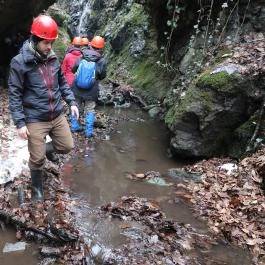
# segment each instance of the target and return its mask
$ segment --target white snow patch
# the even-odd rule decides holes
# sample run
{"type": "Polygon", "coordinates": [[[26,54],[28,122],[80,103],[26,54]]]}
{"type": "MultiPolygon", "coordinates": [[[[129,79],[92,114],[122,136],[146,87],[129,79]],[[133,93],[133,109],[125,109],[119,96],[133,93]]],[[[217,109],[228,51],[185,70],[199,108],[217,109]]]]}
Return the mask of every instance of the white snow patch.
{"type": "Polygon", "coordinates": [[[15,127],[10,125],[6,126],[1,123],[0,126],[0,133],[4,136],[1,140],[0,155],[0,184],[3,184],[14,179],[14,178],[19,176],[22,171],[23,170],[28,168],[27,163],[29,158],[29,154],[27,145],[27,141],[22,139],[18,137],[17,132],[15,127]]]}
{"type": "Polygon", "coordinates": [[[228,176],[229,175],[233,172],[237,171],[238,167],[236,164],[232,163],[227,163],[225,164],[224,164],[218,167],[218,168],[223,170],[227,172],[228,176]]]}
{"type": "Polygon", "coordinates": [[[26,249],[27,245],[27,243],[25,242],[17,242],[15,243],[6,243],[3,249],[3,253],[6,253],[20,251],[24,251],[26,249]]]}
{"type": "Polygon", "coordinates": [[[48,135],[46,137],[46,143],[48,143],[52,141],[51,137],[48,135]]]}

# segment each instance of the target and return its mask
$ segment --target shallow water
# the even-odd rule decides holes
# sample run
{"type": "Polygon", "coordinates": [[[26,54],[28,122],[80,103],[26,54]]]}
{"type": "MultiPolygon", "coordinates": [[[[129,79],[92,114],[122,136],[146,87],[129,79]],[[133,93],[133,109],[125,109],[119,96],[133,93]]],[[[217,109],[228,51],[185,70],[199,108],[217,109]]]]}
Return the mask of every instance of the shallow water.
{"type": "Polygon", "coordinates": [[[140,182],[136,182],[131,180],[125,176],[129,173],[144,173],[148,171],[158,171],[161,173],[166,173],[168,168],[179,167],[181,164],[168,157],[167,150],[167,132],[163,126],[153,120],[147,119],[147,116],[141,111],[120,110],[119,114],[112,114],[123,117],[118,126],[117,131],[110,134],[110,140],[104,141],[89,147],[92,151],[87,150],[83,157],[79,157],[75,160],[71,161],[73,167],[70,181],[71,188],[78,194],[82,194],[87,197],[88,202],[91,206],[95,206],[118,199],[120,196],[135,193],[140,196],[149,197],[165,195],[165,188],[140,182]]]}
{"type": "MultiPolygon", "coordinates": [[[[102,256],[112,249],[120,247],[129,238],[137,235],[137,231],[142,229],[137,223],[131,221],[130,225],[134,230],[129,234],[125,234],[121,227],[123,222],[116,219],[99,220],[93,212],[97,207],[113,201],[117,201],[122,196],[128,196],[133,194],[156,201],[167,217],[181,223],[189,224],[202,233],[209,233],[205,222],[196,218],[193,214],[189,204],[180,198],[176,198],[175,191],[172,186],[161,186],[148,183],[143,180],[135,181],[126,177],[128,173],[144,173],[148,171],[158,171],[165,177],[166,183],[173,183],[177,181],[167,176],[167,172],[169,168],[175,168],[183,166],[184,163],[175,160],[169,157],[167,148],[169,136],[167,131],[160,122],[149,118],[146,114],[139,110],[119,110],[111,109],[109,114],[120,117],[117,130],[110,135],[110,139],[91,146],[82,147],[87,150],[83,155],[71,161],[72,172],[64,177],[74,191],[74,193],[80,195],[76,198],[79,202],[76,211],[78,221],[88,243],[95,248],[95,256],[102,256]]],[[[246,265],[251,264],[248,254],[244,250],[226,245],[217,245],[202,255],[209,257],[209,264],[215,264],[246,265]]]]}
{"type": "Polygon", "coordinates": [[[0,264],[3,265],[32,265],[36,265],[37,263],[37,253],[36,249],[33,244],[29,244],[26,249],[25,251],[20,251],[7,253],[3,253],[3,250],[6,243],[16,243],[17,241],[15,236],[15,232],[12,228],[8,228],[5,232],[1,231],[0,232],[0,264]]]}

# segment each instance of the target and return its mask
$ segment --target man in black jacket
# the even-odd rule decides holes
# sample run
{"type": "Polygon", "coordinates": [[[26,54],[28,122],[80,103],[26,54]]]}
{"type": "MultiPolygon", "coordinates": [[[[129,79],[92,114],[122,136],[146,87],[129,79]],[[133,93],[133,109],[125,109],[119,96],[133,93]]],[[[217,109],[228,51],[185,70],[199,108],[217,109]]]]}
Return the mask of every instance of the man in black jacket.
{"type": "Polygon", "coordinates": [[[58,28],[56,22],[50,17],[45,15],[41,15],[34,19],[31,28],[31,38],[25,42],[18,55],[11,59],[8,83],[9,87],[9,108],[19,136],[28,140],[28,149],[30,154],[29,163],[29,167],[31,172],[32,188],[32,194],[33,200],[44,200],[42,183],[43,169],[45,162],[46,146],[44,141],[48,134],[52,139],[52,146],[57,153],[68,153],[73,147],[73,140],[68,123],[63,113],[63,108],[61,102],[62,97],[71,107],[72,114],[78,119],[79,113],[74,96],[64,77],[60,64],[52,49],[53,42],[58,38],[58,28]]]}

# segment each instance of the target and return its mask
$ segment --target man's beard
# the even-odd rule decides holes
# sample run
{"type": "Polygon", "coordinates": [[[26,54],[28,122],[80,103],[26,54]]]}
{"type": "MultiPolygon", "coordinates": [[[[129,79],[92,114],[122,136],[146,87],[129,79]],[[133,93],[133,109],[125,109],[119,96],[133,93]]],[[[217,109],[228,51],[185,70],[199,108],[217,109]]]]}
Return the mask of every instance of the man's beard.
{"type": "Polygon", "coordinates": [[[46,59],[48,56],[50,52],[47,52],[46,54],[42,52],[37,49],[37,51],[41,56],[42,58],[46,59]]]}

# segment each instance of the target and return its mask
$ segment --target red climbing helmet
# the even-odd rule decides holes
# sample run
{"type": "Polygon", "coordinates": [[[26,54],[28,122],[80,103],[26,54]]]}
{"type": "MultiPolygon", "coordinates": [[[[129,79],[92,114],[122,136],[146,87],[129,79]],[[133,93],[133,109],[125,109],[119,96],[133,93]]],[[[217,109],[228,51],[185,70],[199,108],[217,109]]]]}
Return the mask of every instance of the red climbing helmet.
{"type": "Polygon", "coordinates": [[[80,37],[74,37],[73,41],[72,42],[73,45],[80,46],[82,45],[82,38],[80,37]]]}
{"type": "Polygon", "coordinates": [[[58,38],[58,27],[55,21],[50,17],[46,15],[40,15],[34,19],[31,28],[31,34],[43,39],[50,40],[54,40],[58,38]]]}
{"type": "Polygon", "coordinates": [[[100,36],[96,36],[91,40],[90,45],[95,48],[102,49],[104,48],[105,44],[104,38],[100,36]]]}

